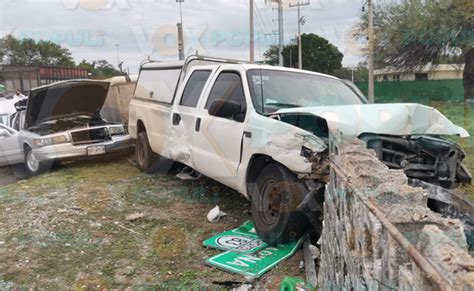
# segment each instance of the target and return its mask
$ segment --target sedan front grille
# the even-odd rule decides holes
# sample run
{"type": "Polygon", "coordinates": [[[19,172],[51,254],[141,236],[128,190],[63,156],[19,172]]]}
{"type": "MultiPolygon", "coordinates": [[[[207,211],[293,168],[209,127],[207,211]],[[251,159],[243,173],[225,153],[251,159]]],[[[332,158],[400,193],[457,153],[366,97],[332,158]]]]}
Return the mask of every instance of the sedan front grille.
{"type": "Polygon", "coordinates": [[[71,134],[73,146],[74,145],[93,144],[112,140],[106,128],[96,128],[94,129],[89,129],[80,131],[72,132],[71,134]]]}

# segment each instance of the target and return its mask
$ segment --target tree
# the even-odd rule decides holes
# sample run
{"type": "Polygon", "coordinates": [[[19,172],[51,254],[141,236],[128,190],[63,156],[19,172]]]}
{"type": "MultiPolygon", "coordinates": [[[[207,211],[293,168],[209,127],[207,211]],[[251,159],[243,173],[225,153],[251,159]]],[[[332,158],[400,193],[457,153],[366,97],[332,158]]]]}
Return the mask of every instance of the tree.
{"type": "Polygon", "coordinates": [[[42,40],[37,42],[32,39],[26,38],[20,40],[10,35],[8,35],[0,39],[0,60],[7,59],[8,62],[15,65],[20,65],[27,66],[31,65],[35,66],[39,65],[56,66],[73,66],[75,65],[70,52],[67,48],[64,48],[57,44],[49,41],[44,41],[42,40]]]}
{"type": "MultiPolygon", "coordinates": [[[[315,34],[302,34],[303,69],[318,72],[330,74],[339,69],[342,68],[342,64],[343,54],[333,45],[327,40],[315,34]]],[[[298,63],[298,46],[295,44],[285,45],[283,49],[284,65],[286,67],[297,67],[298,63]]],[[[265,61],[269,64],[274,65],[278,64],[278,46],[271,46],[264,54],[265,61]]]]}
{"type": "Polygon", "coordinates": [[[268,50],[264,52],[263,56],[264,56],[265,63],[266,63],[273,66],[278,65],[279,61],[279,46],[275,45],[271,45],[269,49],[268,50]]]}
{"type": "Polygon", "coordinates": [[[116,76],[123,75],[119,70],[115,69],[115,67],[107,61],[105,60],[98,60],[90,62],[89,62],[84,59],[78,64],[78,67],[86,69],[87,71],[91,73],[93,78],[97,79],[101,79],[110,78],[116,76]]]}
{"type": "MultiPolygon", "coordinates": [[[[390,65],[400,68],[413,69],[422,67],[429,63],[438,64],[445,61],[451,62],[457,58],[462,57],[465,64],[463,79],[465,95],[465,100],[474,98],[474,43],[472,39],[472,33],[474,26],[474,6],[471,0],[433,0],[429,1],[415,0],[403,0],[399,1],[381,2],[375,8],[375,28],[376,38],[375,46],[376,65],[380,67],[390,65]]],[[[354,36],[365,43],[367,35],[367,15],[363,15],[361,20],[354,29],[354,36]]]]}
{"type": "Polygon", "coordinates": [[[368,71],[367,64],[365,63],[359,63],[357,66],[353,67],[344,67],[333,72],[332,74],[337,77],[342,79],[351,80],[353,74],[354,78],[354,82],[360,82],[367,81],[368,79],[368,71]]]}

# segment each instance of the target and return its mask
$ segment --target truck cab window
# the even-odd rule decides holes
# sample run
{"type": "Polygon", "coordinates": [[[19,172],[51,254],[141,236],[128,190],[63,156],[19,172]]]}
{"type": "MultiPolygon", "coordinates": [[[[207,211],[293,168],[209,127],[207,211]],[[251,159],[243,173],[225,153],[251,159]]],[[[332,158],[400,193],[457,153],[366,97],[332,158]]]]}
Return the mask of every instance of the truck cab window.
{"type": "Polygon", "coordinates": [[[203,89],[212,71],[206,70],[200,70],[198,71],[194,71],[188,81],[183,93],[182,98],[179,105],[190,107],[196,107],[203,89]]]}
{"type": "Polygon", "coordinates": [[[221,99],[232,101],[241,105],[243,113],[246,111],[246,105],[245,96],[243,90],[242,81],[239,73],[235,72],[224,72],[219,75],[211,91],[205,108],[208,109],[211,103],[216,100],[221,99]]]}

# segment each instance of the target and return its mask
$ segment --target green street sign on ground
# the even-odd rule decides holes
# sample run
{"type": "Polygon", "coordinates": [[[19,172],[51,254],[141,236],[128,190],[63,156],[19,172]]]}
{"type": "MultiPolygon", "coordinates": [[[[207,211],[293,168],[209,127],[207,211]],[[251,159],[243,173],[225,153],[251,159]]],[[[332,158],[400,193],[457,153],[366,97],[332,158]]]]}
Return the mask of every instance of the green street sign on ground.
{"type": "Polygon", "coordinates": [[[269,246],[259,238],[253,226],[252,222],[248,221],[241,226],[235,229],[224,232],[217,235],[204,241],[203,244],[206,247],[218,249],[227,251],[228,250],[233,251],[239,253],[253,253],[263,249],[269,246]]]}
{"type": "Polygon", "coordinates": [[[216,267],[223,270],[239,274],[245,276],[255,277],[256,278],[261,276],[282,261],[291,256],[298,250],[301,245],[302,239],[289,244],[281,245],[274,247],[270,246],[253,254],[238,253],[230,251],[225,252],[212,257],[206,260],[206,264],[216,267]]]}

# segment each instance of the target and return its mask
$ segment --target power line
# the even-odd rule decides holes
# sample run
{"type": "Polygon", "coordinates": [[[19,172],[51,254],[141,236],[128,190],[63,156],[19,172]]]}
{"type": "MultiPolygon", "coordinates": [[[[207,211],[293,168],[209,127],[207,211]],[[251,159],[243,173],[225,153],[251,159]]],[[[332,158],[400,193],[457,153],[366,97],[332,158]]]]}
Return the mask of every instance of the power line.
{"type": "Polygon", "coordinates": [[[254,1],[255,9],[258,21],[260,22],[261,26],[263,26],[265,34],[266,33],[268,33],[270,31],[267,26],[266,23],[263,18],[260,12],[260,10],[256,3],[254,1]]]}

